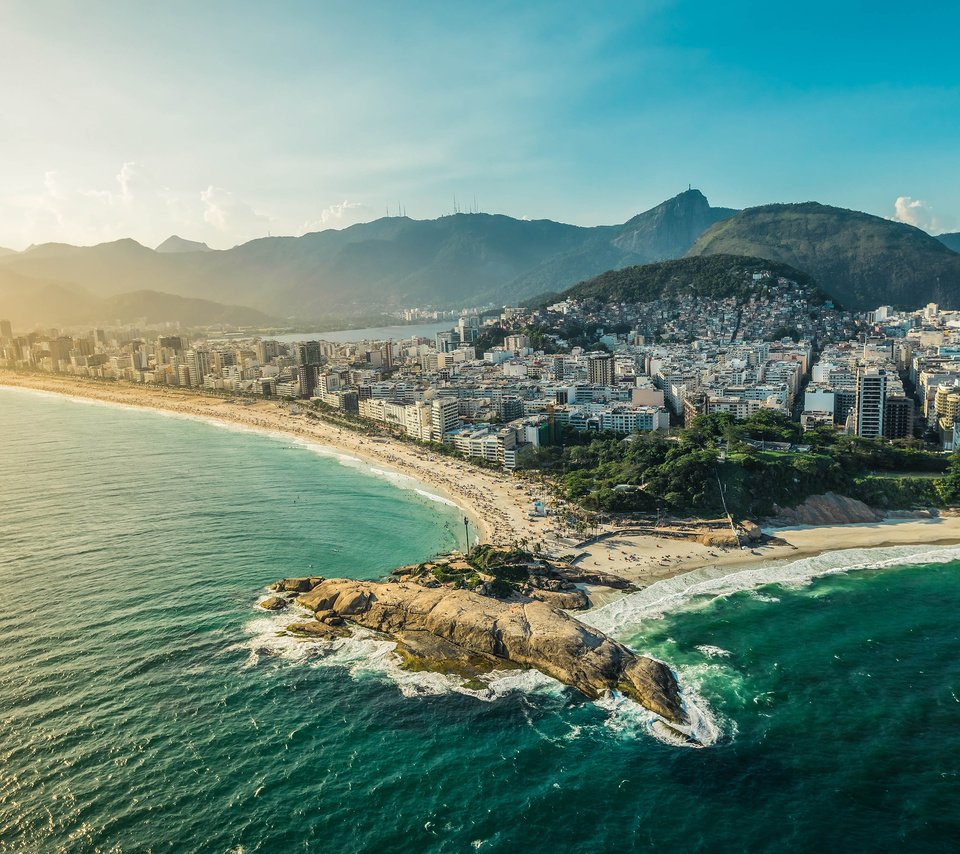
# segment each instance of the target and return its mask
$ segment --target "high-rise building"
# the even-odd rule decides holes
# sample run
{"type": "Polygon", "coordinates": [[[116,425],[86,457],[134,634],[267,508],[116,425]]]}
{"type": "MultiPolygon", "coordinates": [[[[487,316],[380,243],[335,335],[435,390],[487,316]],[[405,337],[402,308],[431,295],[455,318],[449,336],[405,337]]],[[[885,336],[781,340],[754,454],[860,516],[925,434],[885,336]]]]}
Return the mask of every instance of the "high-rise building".
{"type": "Polygon", "coordinates": [[[889,439],[899,439],[911,437],[913,431],[914,409],[913,401],[905,397],[887,397],[885,402],[883,435],[889,439]]]}
{"type": "Polygon", "coordinates": [[[11,322],[8,320],[0,320],[0,343],[8,343],[13,341],[13,334],[11,322]]]}
{"type": "Polygon", "coordinates": [[[887,371],[873,367],[861,367],[858,371],[857,377],[856,424],[856,435],[865,438],[877,438],[884,435],[884,422],[887,386],[887,371]]]}
{"type": "Polygon", "coordinates": [[[448,434],[459,426],[459,403],[457,398],[451,397],[434,398],[431,402],[431,433],[433,441],[442,442],[448,434]]]}
{"type": "Polygon", "coordinates": [[[522,350],[530,349],[531,344],[529,336],[524,334],[505,336],[504,349],[517,353],[522,350]]]}
{"type": "Polygon", "coordinates": [[[321,397],[341,390],[341,379],[339,374],[332,373],[325,373],[318,376],[317,387],[317,392],[321,397]]]}
{"type": "MultiPolygon", "coordinates": [[[[185,348],[184,342],[180,337],[174,336],[170,336],[168,337],[160,337],[157,342],[159,348],[169,350],[176,354],[181,353],[185,348]]],[[[102,334],[99,342],[103,343],[102,334]]]]}
{"type": "Polygon", "coordinates": [[[203,385],[204,378],[211,373],[212,361],[212,355],[210,351],[202,350],[188,350],[184,355],[184,363],[190,368],[190,385],[197,386],[203,385]]]}
{"type": "Polygon", "coordinates": [[[60,371],[61,367],[60,363],[68,364],[70,361],[70,352],[74,347],[72,338],[62,336],[50,341],[48,345],[54,371],[60,371]]]}
{"type": "Polygon", "coordinates": [[[555,355],[553,358],[552,373],[553,378],[558,380],[564,378],[565,368],[564,357],[561,355],[555,355]]]}
{"type": "Polygon", "coordinates": [[[437,352],[450,352],[456,349],[461,342],[458,329],[445,332],[437,332],[435,338],[435,344],[437,352]]]}
{"type": "Polygon", "coordinates": [[[594,385],[609,386],[613,384],[614,366],[613,355],[604,355],[591,357],[588,361],[588,379],[589,383],[594,385]]]}
{"type": "Polygon", "coordinates": [[[280,347],[278,342],[274,340],[258,340],[255,344],[255,349],[257,361],[262,365],[268,364],[272,360],[280,355],[280,347]]]}
{"type": "Polygon", "coordinates": [[[315,396],[320,369],[319,365],[307,364],[305,365],[299,365],[296,369],[300,387],[300,397],[306,399],[315,396]]]}
{"type": "Polygon", "coordinates": [[[479,336],[479,318],[476,316],[461,316],[458,321],[457,332],[461,343],[469,343],[475,341],[479,336]]]}
{"type": "Polygon", "coordinates": [[[298,365],[318,365],[321,361],[321,342],[317,341],[309,341],[296,344],[295,350],[296,356],[296,361],[298,365]]]}

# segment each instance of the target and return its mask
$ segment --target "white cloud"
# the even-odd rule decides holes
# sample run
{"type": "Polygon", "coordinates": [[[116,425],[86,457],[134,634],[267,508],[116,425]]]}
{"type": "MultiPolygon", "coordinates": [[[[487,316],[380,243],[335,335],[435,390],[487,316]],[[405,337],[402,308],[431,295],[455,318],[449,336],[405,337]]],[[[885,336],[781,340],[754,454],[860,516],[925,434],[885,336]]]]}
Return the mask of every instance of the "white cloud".
{"type": "Polygon", "coordinates": [[[322,210],[318,219],[304,222],[299,232],[306,233],[328,229],[341,229],[358,223],[371,221],[375,215],[373,209],[363,203],[344,201],[334,204],[322,210]]]}
{"type": "Polygon", "coordinates": [[[199,194],[203,205],[203,221],[219,231],[239,241],[268,236],[272,220],[268,215],[258,212],[251,206],[226,189],[211,185],[199,194]]]}
{"type": "Polygon", "coordinates": [[[4,232],[0,244],[21,248],[32,243],[55,241],[86,245],[132,237],[149,246],[155,245],[174,232],[190,239],[203,240],[219,248],[266,235],[275,224],[274,219],[227,189],[211,185],[204,190],[175,190],[166,186],[135,161],[123,163],[111,180],[100,186],[90,186],[56,169],[47,170],[35,192],[0,199],[0,221],[17,226],[4,232]]]}
{"type": "Polygon", "coordinates": [[[895,213],[893,218],[897,221],[915,226],[931,233],[942,231],[942,224],[931,206],[924,201],[907,196],[901,196],[895,200],[895,213]]]}

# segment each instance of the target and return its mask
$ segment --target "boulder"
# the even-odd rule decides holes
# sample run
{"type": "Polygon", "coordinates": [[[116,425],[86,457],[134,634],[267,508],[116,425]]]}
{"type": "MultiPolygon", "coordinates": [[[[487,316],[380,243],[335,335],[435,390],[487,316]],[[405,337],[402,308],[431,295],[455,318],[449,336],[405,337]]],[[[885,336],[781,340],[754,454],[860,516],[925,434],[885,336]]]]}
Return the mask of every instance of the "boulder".
{"type": "Polygon", "coordinates": [[[576,583],[585,583],[608,587],[614,589],[635,589],[631,583],[622,577],[611,573],[569,565],[561,567],[555,567],[555,571],[568,581],[576,583]]]}
{"type": "Polygon", "coordinates": [[[343,627],[331,625],[327,623],[318,621],[307,621],[304,622],[287,625],[287,631],[295,635],[306,637],[324,639],[332,639],[347,636],[350,634],[349,630],[343,627]]]}
{"type": "Polygon", "coordinates": [[[740,544],[738,538],[731,529],[719,530],[714,529],[701,532],[697,537],[697,542],[708,547],[736,547],[740,544]]]}
{"type": "Polygon", "coordinates": [[[309,591],[318,584],[324,581],[324,577],[314,576],[309,577],[289,578],[281,580],[272,585],[271,589],[277,592],[304,593],[309,591]]]}
{"type": "Polygon", "coordinates": [[[401,578],[413,575],[419,574],[421,571],[420,565],[415,564],[397,568],[392,571],[391,575],[401,578]]]}
{"type": "Polygon", "coordinates": [[[565,610],[587,610],[590,604],[587,595],[581,590],[574,588],[573,590],[557,591],[534,589],[529,595],[533,599],[545,602],[555,608],[565,610]]]}
{"type": "Polygon", "coordinates": [[[778,525],[836,525],[878,522],[884,520],[884,514],[871,508],[859,500],[833,493],[809,496],[804,502],[792,508],[783,508],[774,505],[776,516],[772,521],[778,525]]]}
{"type": "Polygon", "coordinates": [[[272,611],[279,611],[287,608],[288,604],[286,599],[277,596],[273,596],[258,602],[259,606],[265,610],[272,611]]]}

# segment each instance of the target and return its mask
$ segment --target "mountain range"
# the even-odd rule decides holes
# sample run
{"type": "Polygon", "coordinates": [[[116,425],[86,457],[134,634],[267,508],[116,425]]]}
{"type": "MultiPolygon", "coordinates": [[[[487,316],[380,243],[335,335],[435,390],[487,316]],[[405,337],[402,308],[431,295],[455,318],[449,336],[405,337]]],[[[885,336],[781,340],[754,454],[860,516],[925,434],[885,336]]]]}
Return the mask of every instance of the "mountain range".
{"type": "Polygon", "coordinates": [[[956,252],[960,252],[960,232],[953,233],[938,234],[937,239],[949,248],[956,252]]]}
{"type": "Polygon", "coordinates": [[[329,230],[296,237],[268,237],[221,251],[173,235],[154,251],[128,238],[87,248],[53,243],[30,247],[26,252],[0,256],[0,287],[9,296],[1,309],[21,322],[69,323],[76,312],[63,310],[56,317],[35,315],[36,302],[19,305],[9,297],[35,280],[100,298],[147,290],[249,307],[285,322],[303,322],[335,314],[348,317],[413,305],[458,306],[509,302],[552,288],[564,287],[611,268],[681,256],[704,229],[736,211],[711,207],[701,192],[691,189],[618,226],[579,227],[546,220],[530,221],[489,214],[460,214],[422,221],[401,217],[384,218],[341,230],[329,230]]]}
{"type": "Polygon", "coordinates": [[[722,254],[749,256],[784,263],[814,277],[822,289],[848,308],[870,308],[887,303],[911,308],[932,300],[960,307],[960,254],[951,250],[960,235],[944,235],[938,240],[911,226],[856,212],[812,203],[762,206],[741,211],[712,206],[699,190],[689,189],[620,225],[584,227],[543,220],[530,221],[492,214],[457,214],[427,221],[396,217],[294,237],[267,237],[221,251],[174,235],[152,250],[129,238],[86,248],[56,243],[33,246],[22,252],[0,252],[0,314],[19,325],[66,325],[131,318],[194,324],[275,322],[300,325],[333,316],[348,319],[409,306],[453,307],[515,303],[542,293],[557,292],[606,271],[691,256],[722,254]]]}

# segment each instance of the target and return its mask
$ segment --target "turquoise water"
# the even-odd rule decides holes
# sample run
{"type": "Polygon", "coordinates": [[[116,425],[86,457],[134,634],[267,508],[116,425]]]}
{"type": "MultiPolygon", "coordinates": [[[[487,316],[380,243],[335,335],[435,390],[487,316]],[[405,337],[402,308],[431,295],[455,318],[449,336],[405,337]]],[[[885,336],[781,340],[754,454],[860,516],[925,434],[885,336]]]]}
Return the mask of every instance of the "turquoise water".
{"type": "Polygon", "coordinates": [[[353,641],[330,654],[275,636],[279,618],[258,613],[254,604],[274,578],[306,572],[377,577],[396,564],[435,553],[455,544],[459,517],[453,510],[288,442],[180,419],[0,390],[0,851],[444,851],[805,850],[955,850],[960,798],[960,550],[907,548],[841,553],[726,581],[703,577],[692,590],[667,585],[590,616],[633,645],[669,660],[709,708],[721,736],[702,751],[669,746],[647,735],[646,717],[628,704],[582,702],[552,681],[527,675],[506,680],[485,700],[452,690],[444,680],[400,675],[377,639],[353,641]],[[884,570],[821,575],[846,565],[884,565],[884,570]]]}

